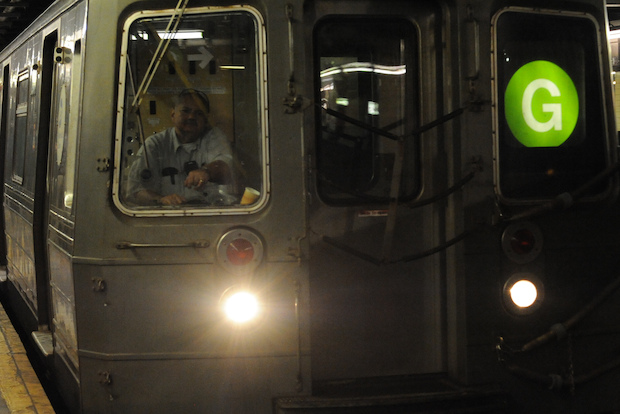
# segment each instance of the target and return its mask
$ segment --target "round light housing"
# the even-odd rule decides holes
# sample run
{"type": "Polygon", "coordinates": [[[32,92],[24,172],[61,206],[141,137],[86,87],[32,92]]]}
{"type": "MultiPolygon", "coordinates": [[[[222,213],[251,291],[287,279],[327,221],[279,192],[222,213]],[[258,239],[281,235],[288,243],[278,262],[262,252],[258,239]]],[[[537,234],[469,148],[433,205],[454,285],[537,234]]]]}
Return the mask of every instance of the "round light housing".
{"type": "Polygon", "coordinates": [[[254,247],[252,243],[248,240],[240,237],[233,240],[227,245],[226,250],[226,257],[229,262],[233,265],[238,266],[243,266],[249,264],[253,260],[254,256],[254,247]]]}
{"type": "Polygon", "coordinates": [[[527,308],[534,304],[537,298],[538,294],[536,286],[531,281],[527,280],[521,280],[512,285],[509,291],[512,302],[517,306],[521,308],[527,308]]]}
{"type": "Polygon", "coordinates": [[[537,277],[530,273],[516,273],[509,278],[504,285],[503,292],[504,303],[507,309],[511,312],[518,315],[531,314],[541,307],[544,296],[544,285],[537,277]]]}
{"type": "Polygon", "coordinates": [[[513,233],[510,239],[510,245],[512,250],[516,253],[521,255],[525,255],[531,253],[534,249],[536,241],[536,237],[530,229],[523,228],[519,229],[513,233]]]}
{"type": "Polygon", "coordinates": [[[542,233],[538,226],[530,222],[519,222],[509,225],[503,232],[501,241],[503,250],[507,257],[516,263],[522,264],[530,262],[536,259],[539,255],[542,249],[543,241],[542,233]]]}
{"type": "Polygon", "coordinates": [[[259,266],[263,259],[264,249],[262,240],[257,233],[247,228],[236,228],[230,230],[223,234],[218,243],[217,248],[217,257],[220,264],[226,269],[234,273],[245,273],[253,271],[259,266]]]}

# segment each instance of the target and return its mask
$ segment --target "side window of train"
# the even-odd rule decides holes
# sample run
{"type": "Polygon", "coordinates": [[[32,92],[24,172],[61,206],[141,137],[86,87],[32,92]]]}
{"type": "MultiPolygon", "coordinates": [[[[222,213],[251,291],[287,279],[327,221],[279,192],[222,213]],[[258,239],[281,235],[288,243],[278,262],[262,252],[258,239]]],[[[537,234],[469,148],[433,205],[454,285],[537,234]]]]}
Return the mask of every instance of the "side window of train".
{"type": "MultiPolygon", "coordinates": [[[[506,203],[519,204],[537,202],[552,199],[565,192],[572,192],[589,181],[610,163],[611,137],[607,129],[604,88],[601,72],[600,46],[597,40],[600,29],[595,20],[587,15],[567,12],[555,13],[516,8],[508,8],[499,12],[493,19],[496,82],[495,141],[495,179],[497,195],[506,203]]],[[[604,181],[585,190],[586,197],[592,200],[603,198],[608,189],[604,181]]]]}
{"type": "Polygon", "coordinates": [[[262,18],[255,10],[247,7],[220,9],[212,8],[186,10],[180,17],[167,11],[143,11],[131,16],[124,23],[120,70],[119,113],[117,128],[113,195],[117,208],[132,216],[239,214],[251,213],[264,205],[268,194],[266,96],[264,36],[262,18]]]}
{"type": "Polygon", "coordinates": [[[79,122],[80,95],[82,78],[82,65],[81,40],[76,40],[72,47],[67,46],[57,49],[59,53],[63,53],[62,65],[58,69],[55,103],[56,112],[53,132],[53,145],[51,149],[51,179],[49,184],[50,202],[57,210],[70,215],[73,211],[73,202],[75,182],[75,174],[77,155],[77,145],[79,122]]]}
{"type": "Polygon", "coordinates": [[[398,196],[401,200],[415,198],[420,190],[419,164],[420,160],[418,142],[411,134],[418,124],[418,46],[417,31],[411,22],[392,18],[338,18],[323,19],[314,29],[315,52],[316,100],[321,103],[321,110],[317,112],[317,148],[318,192],[325,202],[337,205],[349,204],[382,203],[388,202],[393,188],[399,188],[398,196]]]}
{"type": "Polygon", "coordinates": [[[15,132],[13,146],[13,161],[12,180],[19,184],[23,184],[26,150],[26,146],[28,122],[28,107],[30,83],[29,72],[25,72],[18,75],[17,82],[16,111],[15,109],[15,132]]]}

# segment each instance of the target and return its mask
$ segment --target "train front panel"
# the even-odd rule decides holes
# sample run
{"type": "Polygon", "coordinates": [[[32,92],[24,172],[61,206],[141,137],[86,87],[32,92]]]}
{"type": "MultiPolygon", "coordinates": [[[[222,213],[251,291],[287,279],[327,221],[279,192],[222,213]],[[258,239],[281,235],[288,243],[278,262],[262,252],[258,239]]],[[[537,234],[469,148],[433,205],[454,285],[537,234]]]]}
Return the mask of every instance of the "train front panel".
{"type": "Polygon", "coordinates": [[[7,226],[10,295],[46,354],[71,412],[184,412],[297,413],[426,411],[447,412],[607,412],[620,406],[613,389],[617,337],[615,257],[616,135],[614,127],[604,5],[597,2],[550,2],[544,10],[528,2],[340,1],[336,0],[245,2],[92,0],[58,2],[3,54],[3,129],[6,145],[4,210],[7,226]],[[518,286],[539,293],[527,303],[516,297],[518,286]]]}
{"type": "Polygon", "coordinates": [[[473,232],[464,240],[462,269],[456,272],[466,303],[457,320],[464,324],[466,333],[460,347],[462,365],[455,366],[466,383],[499,384],[509,392],[515,412],[607,412],[617,409],[618,400],[612,385],[617,381],[616,359],[618,318],[614,308],[618,298],[617,245],[617,135],[614,120],[605,9],[599,5],[585,4],[566,11],[560,4],[540,9],[528,4],[503,4],[490,8],[481,4],[470,9],[471,33],[489,33],[489,38],[479,34],[483,59],[479,73],[469,81],[470,96],[485,109],[466,114],[472,133],[463,137],[463,159],[480,156],[484,164],[484,186],[463,191],[465,228],[473,232]]]}

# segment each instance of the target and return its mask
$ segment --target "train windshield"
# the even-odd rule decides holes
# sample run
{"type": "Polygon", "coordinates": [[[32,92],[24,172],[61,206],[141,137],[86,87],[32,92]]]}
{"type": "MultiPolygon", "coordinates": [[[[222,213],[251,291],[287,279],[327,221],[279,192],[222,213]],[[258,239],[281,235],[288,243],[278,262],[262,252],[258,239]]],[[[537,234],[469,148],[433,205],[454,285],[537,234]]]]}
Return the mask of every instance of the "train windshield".
{"type": "Polygon", "coordinates": [[[143,12],[130,17],[125,26],[120,74],[121,86],[116,140],[114,198],[117,205],[126,215],[146,215],[240,214],[252,212],[264,205],[267,193],[266,108],[264,104],[264,59],[262,25],[259,15],[252,10],[240,8],[221,10],[211,8],[207,10],[143,12]]]}
{"type": "Polygon", "coordinates": [[[320,195],[326,202],[334,204],[361,204],[386,201],[397,195],[399,199],[409,199],[417,196],[419,189],[419,154],[417,140],[411,135],[418,123],[416,58],[418,54],[416,31],[411,22],[392,19],[328,18],[316,27],[315,34],[318,97],[322,107],[317,119],[317,167],[319,175],[318,186],[320,195]]]}

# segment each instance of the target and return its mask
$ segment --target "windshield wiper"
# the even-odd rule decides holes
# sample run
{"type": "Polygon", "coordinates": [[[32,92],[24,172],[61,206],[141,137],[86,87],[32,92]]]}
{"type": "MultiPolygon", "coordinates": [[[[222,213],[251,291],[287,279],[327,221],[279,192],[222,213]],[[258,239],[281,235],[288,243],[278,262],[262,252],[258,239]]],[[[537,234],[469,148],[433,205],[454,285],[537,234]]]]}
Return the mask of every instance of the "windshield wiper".
{"type": "Polygon", "coordinates": [[[133,112],[140,104],[143,97],[151,83],[162,59],[166,53],[171,40],[178,29],[179,24],[187,6],[189,0],[179,0],[176,7],[164,32],[163,36],[160,37],[160,41],[154,54],[144,77],[138,89],[135,94],[131,107],[133,112]]]}

